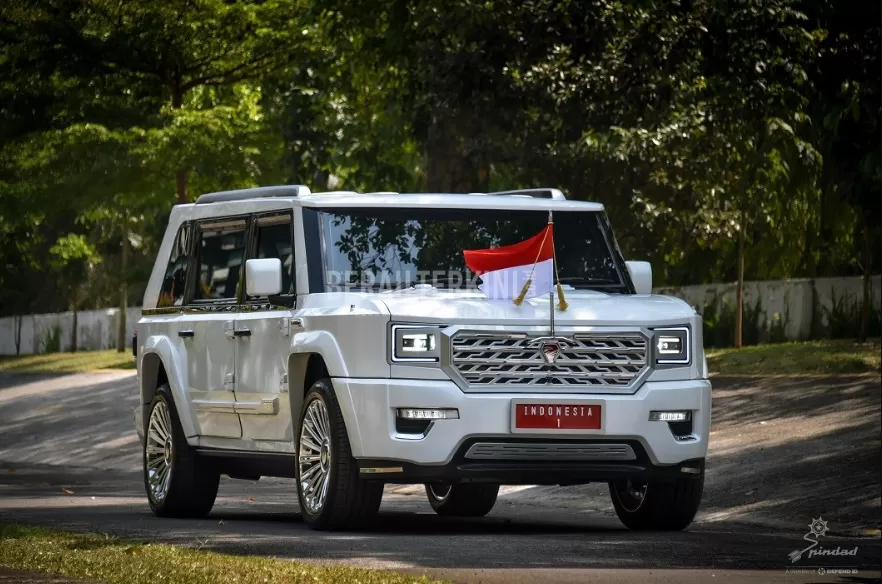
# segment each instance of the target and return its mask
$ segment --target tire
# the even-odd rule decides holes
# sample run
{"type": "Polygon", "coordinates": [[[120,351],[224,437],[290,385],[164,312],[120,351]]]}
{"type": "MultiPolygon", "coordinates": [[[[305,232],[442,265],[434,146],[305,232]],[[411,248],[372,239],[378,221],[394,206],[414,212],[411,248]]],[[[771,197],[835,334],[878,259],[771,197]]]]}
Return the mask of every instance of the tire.
{"type": "Polygon", "coordinates": [[[368,481],[360,478],[356,461],[352,456],[348,436],[339,405],[330,379],[321,379],[313,384],[305,397],[300,415],[300,430],[296,440],[297,459],[296,474],[298,497],[302,516],[308,527],[318,530],[340,530],[365,526],[377,513],[383,496],[383,484],[375,481],[368,481]]]}
{"type": "Polygon", "coordinates": [[[610,494],[617,515],[623,524],[631,530],[652,531],[675,531],[684,529],[692,523],[700,504],[703,490],[704,477],[696,479],[681,479],[674,482],[642,483],[627,481],[615,481],[609,483],[610,494]],[[631,496],[633,492],[640,492],[642,487],[643,498],[631,496]],[[628,486],[632,487],[632,491],[628,491],[628,486]]]}
{"type": "Polygon", "coordinates": [[[438,515],[453,517],[482,517],[489,513],[494,506],[498,495],[499,484],[468,483],[451,485],[427,484],[425,486],[427,496],[433,509],[438,515]]]}
{"type": "Polygon", "coordinates": [[[159,387],[150,407],[142,451],[144,484],[149,504],[154,515],[161,517],[204,517],[210,512],[216,498],[219,482],[219,474],[203,461],[187,443],[176,409],[169,386],[165,384],[159,387]],[[163,480],[160,472],[164,469],[166,474],[163,480]]]}

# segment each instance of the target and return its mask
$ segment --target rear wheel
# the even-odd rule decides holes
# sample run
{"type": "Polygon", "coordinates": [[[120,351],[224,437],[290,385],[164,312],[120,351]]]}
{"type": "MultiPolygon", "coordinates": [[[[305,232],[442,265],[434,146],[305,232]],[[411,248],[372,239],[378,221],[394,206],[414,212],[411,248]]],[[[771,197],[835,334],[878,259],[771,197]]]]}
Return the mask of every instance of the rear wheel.
{"type": "Polygon", "coordinates": [[[696,479],[683,479],[672,482],[657,483],[634,480],[622,480],[609,482],[610,493],[616,513],[625,526],[633,530],[671,531],[684,529],[692,522],[699,507],[703,490],[703,477],[696,479]]]}
{"type": "Polygon", "coordinates": [[[426,493],[433,510],[439,515],[457,517],[480,517],[489,513],[495,504],[500,486],[496,484],[470,483],[468,484],[425,484],[426,493]]]}
{"type": "Polygon", "coordinates": [[[352,455],[344,421],[330,379],[321,379],[314,384],[305,397],[300,419],[300,430],[297,446],[298,461],[296,471],[299,502],[302,515],[306,524],[313,529],[326,530],[342,529],[362,526],[375,516],[382,500],[383,484],[359,478],[357,464],[352,455]]]}
{"type": "Polygon", "coordinates": [[[150,506],[155,515],[165,517],[202,517],[208,514],[213,506],[219,485],[219,473],[206,464],[187,443],[174,403],[169,386],[165,384],[159,387],[150,407],[150,412],[144,438],[143,453],[144,482],[150,506]]]}

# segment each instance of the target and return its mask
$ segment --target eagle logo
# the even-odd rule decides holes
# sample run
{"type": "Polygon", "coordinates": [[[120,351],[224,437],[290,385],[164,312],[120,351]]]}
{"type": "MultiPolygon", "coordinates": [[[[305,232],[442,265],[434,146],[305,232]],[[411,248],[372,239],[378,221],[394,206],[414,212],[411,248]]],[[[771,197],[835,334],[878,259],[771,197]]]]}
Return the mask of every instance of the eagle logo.
{"type": "Polygon", "coordinates": [[[559,355],[561,347],[558,343],[543,342],[540,349],[541,356],[547,364],[555,364],[559,355]]]}

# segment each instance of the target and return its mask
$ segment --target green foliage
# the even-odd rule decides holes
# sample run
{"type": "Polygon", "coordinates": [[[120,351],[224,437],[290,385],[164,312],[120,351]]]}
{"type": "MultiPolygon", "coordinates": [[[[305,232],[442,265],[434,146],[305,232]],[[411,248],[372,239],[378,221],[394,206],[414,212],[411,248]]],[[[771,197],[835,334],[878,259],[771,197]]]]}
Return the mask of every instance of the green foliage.
{"type": "Polygon", "coordinates": [[[776,313],[773,314],[772,319],[769,323],[769,339],[770,343],[782,343],[787,341],[786,330],[790,320],[790,314],[789,305],[786,305],[784,314],[776,313]]]}
{"type": "MultiPolygon", "coordinates": [[[[859,338],[861,318],[861,301],[848,293],[838,296],[832,291],[830,307],[822,306],[820,311],[823,318],[819,333],[823,338],[840,339],[854,339],[859,338]]],[[[870,310],[869,336],[874,337],[879,336],[882,323],[882,312],[875,310],[870,310]]]]}
{"type": "MultiPolygon", "coordinates": [[[[715,297],[711,301],[707,302],[701,310],[703,321],[703,340],[706,347],[720,348],[733,346],[735,335],[735,307],[733,302],[715,297]]],[[[761,333],[766,326],[766,320],[760,297],[752,305],[746,298],[744,304],[742,341],[744,345],[755,345],[759,343],[761,333]]]]}
{"type": "MultiPolygon", "coordinates": [[[[0,310],[5,314],[116,304],[122,285],[136,298],[144,286],[171,206],[208,190],[303,182],[315,189],[467,191],[545,185],[561,187],[570,198],[604,202],[626,257],[653,261],[657,283],[669,285],[736,280],[739,238],[745,240],[745,279],[838,276],[880,271],[880,210],[880,6],[876,3],[781,0],[671,3],[435,0],[377,0],[369,8],[342,0],[296,0],[164,2],[93,0],[8,0],[0,4],[0,230],[0,310]]],[[[710,309],[716,323],[709,337],[728,344],[729,308],[710,309]]],[[[779,339],[783,324],[773,320],[768,334],[779,339]]],[[[746,335],[756,328],[745,318],[746,335]]]]}
{"type": "Polygon", "coordinates": [[[56,321],[48,328],[42,332],[40,340],[40,353],[47,354],[59,353],[61,349],[61,329],[60,324],[56,321]]]}

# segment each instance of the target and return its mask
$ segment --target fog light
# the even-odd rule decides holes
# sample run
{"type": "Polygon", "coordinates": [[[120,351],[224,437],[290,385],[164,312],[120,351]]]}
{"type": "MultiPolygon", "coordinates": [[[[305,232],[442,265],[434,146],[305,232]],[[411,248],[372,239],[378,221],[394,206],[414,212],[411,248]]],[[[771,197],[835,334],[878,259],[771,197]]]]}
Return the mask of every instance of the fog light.
{"type": "Polygon", "coordinates": [[[691,411],[651,411],[649,415],[649,421],[680,422],[691,420],[691,411]]]}
{"type": "Polygon", "coordinates": [[[404,419],[421,420],[454,419],[459,419],[459,414],[457,409],[435,409],[399,408],[397,411],[397,416],[404,419]]]}

